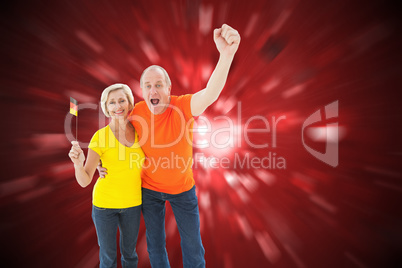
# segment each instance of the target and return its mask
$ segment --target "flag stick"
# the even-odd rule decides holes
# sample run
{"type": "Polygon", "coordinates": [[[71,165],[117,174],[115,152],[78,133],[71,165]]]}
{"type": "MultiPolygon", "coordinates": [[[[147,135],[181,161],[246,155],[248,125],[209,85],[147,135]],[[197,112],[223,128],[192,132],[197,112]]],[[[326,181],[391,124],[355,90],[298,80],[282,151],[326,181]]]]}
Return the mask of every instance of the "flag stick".
{"type": "Polygon", "coordinates": [[[71,114],[75,115],[76,119],[76,135],[75,137],[77,142],[78,140],[78,103],[74,98],[70,97],[70,114],[71,114]]]}
{"type": "Polygon", "coordinates": [[[76,142],[78,139],[78,116],[76,116],[76,142]]]}

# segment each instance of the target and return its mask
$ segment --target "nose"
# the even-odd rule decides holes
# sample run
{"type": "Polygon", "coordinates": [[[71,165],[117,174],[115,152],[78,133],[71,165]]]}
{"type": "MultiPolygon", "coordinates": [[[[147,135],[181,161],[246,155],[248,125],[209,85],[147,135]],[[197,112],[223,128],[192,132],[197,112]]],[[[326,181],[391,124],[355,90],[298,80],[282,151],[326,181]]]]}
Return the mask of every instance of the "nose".
{"type": "Polygon", "coordinates": [[[151,95],[155,95],[157,92],[155,87],[151,87],[150,93],[151,95]]]}

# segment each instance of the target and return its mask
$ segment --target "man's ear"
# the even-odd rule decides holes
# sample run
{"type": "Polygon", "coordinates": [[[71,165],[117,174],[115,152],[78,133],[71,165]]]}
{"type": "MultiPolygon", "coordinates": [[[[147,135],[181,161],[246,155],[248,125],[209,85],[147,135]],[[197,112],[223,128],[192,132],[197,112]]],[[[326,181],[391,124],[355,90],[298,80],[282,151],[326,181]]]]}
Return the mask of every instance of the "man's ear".
{"type": "Polygon", "coordinates": [[[170,96],[171,94],[171,84],[168,89],[168,92],[170,96]]]}

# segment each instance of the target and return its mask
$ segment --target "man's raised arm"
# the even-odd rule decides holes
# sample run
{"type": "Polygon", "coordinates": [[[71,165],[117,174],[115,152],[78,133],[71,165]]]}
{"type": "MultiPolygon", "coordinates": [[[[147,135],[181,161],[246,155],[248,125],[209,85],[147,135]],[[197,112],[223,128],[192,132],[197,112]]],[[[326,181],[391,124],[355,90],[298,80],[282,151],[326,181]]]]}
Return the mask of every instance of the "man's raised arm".
{"type": "Polygon", "coordinates": [[[240,44],[240,36],[238,32],[230,26],[223,24],[221,28],[214,30],[214,41],[220,54],[219,60],[207,84],[206,88],[194,94],[191,100],[191,111],[193,116],[197,116],[203,113],[207,107],[217,100],[226,82],[229,70],[235,54],[240,44]]]}

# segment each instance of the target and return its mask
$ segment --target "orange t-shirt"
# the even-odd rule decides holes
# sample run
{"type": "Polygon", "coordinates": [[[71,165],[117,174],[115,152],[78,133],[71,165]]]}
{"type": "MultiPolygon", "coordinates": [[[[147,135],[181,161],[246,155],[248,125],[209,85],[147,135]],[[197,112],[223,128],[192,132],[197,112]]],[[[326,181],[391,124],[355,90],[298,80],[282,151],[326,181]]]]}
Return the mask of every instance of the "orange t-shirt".
{"type": "Polygon", "coordinates": [[[171,96],[171,101],[169,106],[163,113],[158,115],[152,114],[147,105],[144,101],[137,103],[130,115],[130,121],[133,125],[138,133],[139,137],[139,142],[146,156],[141,175],[142,179],[142,187],[152,190],[172,194],[178,194],[190,190],[195,184],[192,171],[193,157],[192,158],[193,150],[192,144],[193,136],[192,131],[194,119],[191,113],[191,103],[192,94],[178,96],[171,96]]]}

